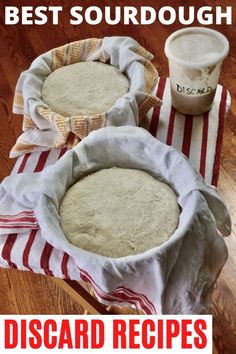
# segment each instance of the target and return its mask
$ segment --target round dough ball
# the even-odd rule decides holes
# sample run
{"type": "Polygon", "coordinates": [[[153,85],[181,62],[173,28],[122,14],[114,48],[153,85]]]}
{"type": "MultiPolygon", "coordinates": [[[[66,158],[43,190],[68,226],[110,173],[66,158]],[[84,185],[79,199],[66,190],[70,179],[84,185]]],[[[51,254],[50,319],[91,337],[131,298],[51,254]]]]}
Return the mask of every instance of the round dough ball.
{"type": "Polygon", "coordinates": [[[119,70],[113,66],[110,65],[91,61],[93,62],[82,62],[62,67],[57,69],[48,76],[44,82],[42,90],[42,99],[49,107],[53,111],[61,114],[65,116],[72,116],[85,115],[89,116],[107,111],[115,104],[116,100],[120,98],[128,92],[129,86],[129,82],[125,75],[119,70]]]}
{"type": "Polygon", "coordinates": [[[157,180],[147,173],[139,170],[115,168],[101,170],[85,177],[68,189],[60,205],[61,228],[69,242],[87,251],[109,257],[121,257],[141,253],[156,246],[160,245],[170,238],[178,226],[180,211],[175,193],[168,185],[157,180]]]}

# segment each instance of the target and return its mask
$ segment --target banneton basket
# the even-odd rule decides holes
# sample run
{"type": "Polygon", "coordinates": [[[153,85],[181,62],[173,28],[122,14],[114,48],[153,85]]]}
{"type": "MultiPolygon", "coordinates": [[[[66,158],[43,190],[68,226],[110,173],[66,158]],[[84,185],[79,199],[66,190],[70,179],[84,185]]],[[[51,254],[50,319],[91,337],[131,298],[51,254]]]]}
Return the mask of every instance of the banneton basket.
{"type": "Polygon", "coordinates": [[[154,56],[129,37],[106,37],[102,39],[94,38],[73,42],[51,50],[41,55],[35,59],[29,69],[21,74],[16,87],[13,105],[13,113],[24,115],[23,122],[23,132],[10,152],[10,157],[16,157],[22,154],[39,150],[46,150],[53,147],[74,146],[92,131],[105,126],[121,126],[125,125],[138,126],[150,108],[162,103],[157,97],[152,95],[153,90],[157,82],[158,74],[151,61],[154,56]],[[82,61],[100,61],[114,66],[127,76],[130,85],[128,93],[116,101],[115,105],[105,112],[91,116],[82,115],[66,117],[51,110],[42,100],[41,93],[44,80],[55,70],[63,66],[76,63],[82,61]]]}
{"type": "Polygon", "coordinates": [[[1,224],[0,234],[5,235],[7,226],[8,233],[24,233],[30,229],[40,228],[42,236],[49,244],[73,257],[75,264],[79,271],[80,279],[90,283],[101,302],[108,304],[129,305],[131,298],[138,308],[149,314],[161,313],[168,314],[192,314],[211,313],[211,297],[214,284],[227,258],[227,251],[222,235],[229,235],[231,228],[231,222],[226,208],[215,188],[208,186],[183,155],[171,147],[160,142],[143,129],[136,127],[108,127],[93,132],[79,144],[67,152],[54,164],[45,168],[42,172],[17,174],[6,178],[0,186],[0,216],[6,222],[1,224]],[[97,170],[116,166],[143,170],[160,180],[169,184],[177,194],[181,212],[178,227],[168,241],[141,254],[119,258],[109,258],[85,251],[69,243],[61,230],[58,210],[62,198],[69,187],[82,177],[97,170]],[[14,224],[8,214],[15,215],[14,224]],[[28,219],[22,218],[18,215],[28,215],[28,219]]]}

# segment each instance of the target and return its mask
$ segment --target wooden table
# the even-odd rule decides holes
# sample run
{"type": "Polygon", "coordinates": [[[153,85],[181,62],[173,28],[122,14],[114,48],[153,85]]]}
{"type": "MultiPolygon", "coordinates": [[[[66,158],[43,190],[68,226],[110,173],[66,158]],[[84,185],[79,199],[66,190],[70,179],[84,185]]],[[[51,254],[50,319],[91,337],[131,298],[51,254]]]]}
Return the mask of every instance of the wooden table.
{"type": "MultiPolygon", "coordinates": [[[[163,77],[168,75],[168,66],[163,50],[165,40],[170,33],[182,27],[177,22],[170,26],[164,26],[157,23],[146,26],[127,26],[123,25],[111,26],[104,23],[96,26],[91,26],[84,24],[80,26],[69,26],[69,8],[79,4],[76,0],[63,2],[64,10],[60,15],[60,22],[58,26],[54,26],[49,23],[42,26],[4,26],[3,12],[3,5],[13,5],[18,6],[27,5],[38,6],[43,4],[38,0],[12,0],[11,2],[5,1],[0,3],[0,79],[0,115],[1,119],[0,130],[1,137],[0,144],[0,176],[1,180],[10,173],[15,161],[8,158],[9,152],[21,130],[21,118],[13,115],[11,109],[14,89],[19,74],[28,67],[34,58],[40,54],[52,48],[71,41],[91,37],[102,37],[108,35],[128,35],[134,38],[155,55],[154,63],[163,77]]],[[[236,230],[236,26],[211,26],[219,30],[229,38],[231,47],[230,54],[225,63],[221,77],[221,83],[230,90],[233,99],[230,113],[226,122],[223,147],[219,185],[219,190],[229,208],[233,223],[233,234],[226,240],[229,251],[229,258],[216,285],[214,293],[214,331],[215,349],[221,354],[234,354],[236,350],[236,242],[235,234],[236,230]]],[[[34,313],[84,313],[77,300],[76,289],[70,287],[72,297],[65,296],[65,284],[60,281],[60,286],[47,277],[15,271],[0,270],[0,313],[17,313],[21,314],[34,313]]],[[[149,5],[157,8],[166,5],[166,1],[162,0],[158,2],[153,0],[146,1],[136,0],[134,6],[149,5]]],[[[214,6],[215,2],[209,0],[201,1],[186,0],[183,6],[214,6]]],[[[96,6],[117,5],[116,0],[104,1],[96,1],[96,6]]],[[[232,0],[221,0],[220,6],[232,6],[232,0]]],[[[62,5],[61,0],[47,1],[47,5],[62,5]]],[[[184,2],[174,0],[169,5],[177,7],[184,2]]],[[[127,1],[120,1],[119,6],[132,4],[127,1]]],[[[90,0],[86,2],[86,6],[95,4],[90,0]]],[[[236,13],[236,6],[233,10],[235,19],[236,13]]]]}

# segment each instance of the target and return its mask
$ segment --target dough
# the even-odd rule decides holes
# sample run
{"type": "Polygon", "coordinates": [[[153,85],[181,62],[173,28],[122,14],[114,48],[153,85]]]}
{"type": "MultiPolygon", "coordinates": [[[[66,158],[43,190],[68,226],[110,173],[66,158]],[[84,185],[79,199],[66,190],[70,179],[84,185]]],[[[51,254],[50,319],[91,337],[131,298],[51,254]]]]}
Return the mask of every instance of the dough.
{"type": "Polygon", "coordinates": [[[178,226],[179,216],[180,212],[175,193],[168,185],[157,180],[147,173],[139,170],[115,168],[101,170],[85,177],[68,189],[60,205],[61,228],[69,242],[87,251],[109,257],[118,257],[127,256],[133,254],[138,254],[159,245],[168,240],[178,226]]]}
{"type": "Polygon", "coordinates": [[[82,62],[62,67],[57,69],[48,76],[44,82],[42,90],[42,100],[49,106],[52,111],[59,113],[65,116],[87,115],[89,116],[107,111],[115,104],[116,100],[126,94],[129,88],[129,81],[118,69],[111,65],[91,61],[93,62],[82,62]]]}

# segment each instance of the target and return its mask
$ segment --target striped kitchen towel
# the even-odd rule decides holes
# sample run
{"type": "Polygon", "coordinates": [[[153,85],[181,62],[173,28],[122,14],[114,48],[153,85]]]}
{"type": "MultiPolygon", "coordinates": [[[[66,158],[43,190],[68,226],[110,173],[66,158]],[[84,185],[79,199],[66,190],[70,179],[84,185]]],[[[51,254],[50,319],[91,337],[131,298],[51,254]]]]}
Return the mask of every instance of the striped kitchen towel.
{"type": "Polygon", "coordinates": [[[198,116],[186,116],[177,112],[171,105],[170,84],[169,80],[161,76],[155,89],[156,95],[163,100],[162,106],[153,108],[149,111],[146,119],[142,122],[141,126],[149,130],[151,134],[164,143],[171,145],[179,151],[182,151],[190,160],[196,170],[200,172],[208,184],[217,185],[219,173],[221,149],[223,140],[224,122],[225,118],[230,106],[231,100],[229,92],[219,84],[217,88],[214,102],[210,111],[198,116]]]}
{"type": "MultiPolygon", "coordinates": [[[[178,113],[177,114],[170,104],[169,80],[162,77],[157,84],[156,91],[157,95],[163,98],[163,106],[155,108],[151,111],[142,125],[150,131],[152,135],[181,151],[188,157],[197,170],[199,170],[209,184],[216,185],[218,179],[221,147],[223,136],[224,119],[230,104],[230,96],[227,91],[222,86],[218,86],[214,103],[211,111],[201,116],[184,116],[178,113]]],[[[28,215],[26,213],[12,217],[9,215],[5,220],[1,218],[0,222],[7,226],[14,224],[22,226],[26,230],[18,236],[17,231],[13,234],[0,235],[0,266],[8,268],[15,268],[58,277],[77,280],[81,278],[81,273],[73,259],[63,252],[56,249],[44,240],[41,235],[40,229],[38,229],[34,215],[28,215]]],[[[19,157],[11,174],[26,172],[38,172],[42,170],[47,166],[52,164],[64,154],[67,149],[54,149],[50,151],[38,152],[24,155],[19,157]]],[[[133,302],[132,297],[127,302],[133,302]]]]}

